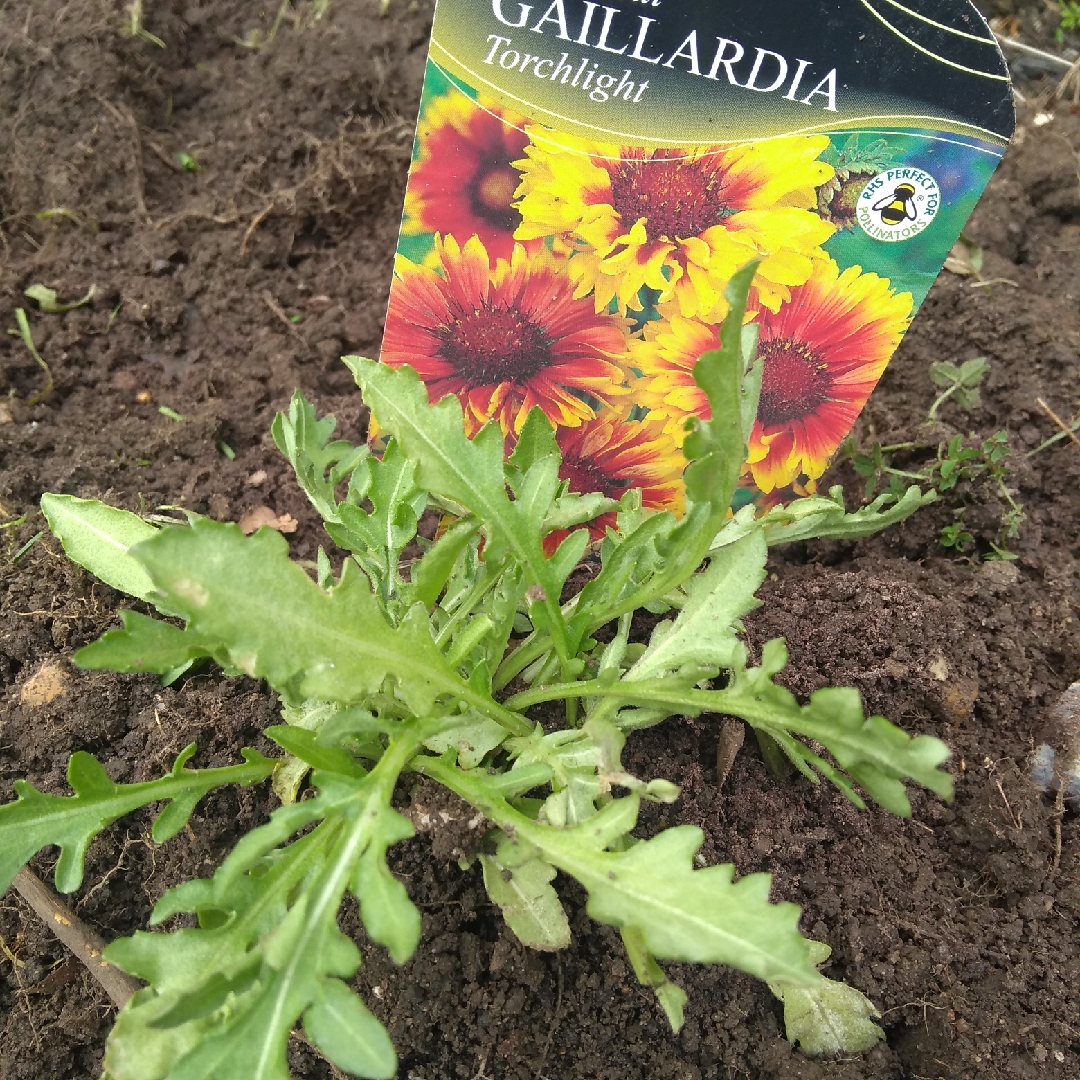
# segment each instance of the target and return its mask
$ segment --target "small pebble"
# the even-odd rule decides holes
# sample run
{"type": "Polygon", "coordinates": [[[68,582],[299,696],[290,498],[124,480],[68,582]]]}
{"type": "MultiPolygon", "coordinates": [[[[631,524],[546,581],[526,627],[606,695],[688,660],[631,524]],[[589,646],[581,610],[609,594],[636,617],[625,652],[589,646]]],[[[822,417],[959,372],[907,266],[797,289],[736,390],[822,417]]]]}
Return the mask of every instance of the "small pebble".
{"type": "Polygon", "coordinates": [[[1080,800],[1080,682],[1075,682],[1063,693],[1050,712],[1062,735],[1064,748],[1060,753],[1047,743],[1041,744],[1032,754],[1030,774],[1032,781],[1039,790],[1045,792],[1057,791],[1064,785],[1064,798],[1068,800],[1080,800]]]}

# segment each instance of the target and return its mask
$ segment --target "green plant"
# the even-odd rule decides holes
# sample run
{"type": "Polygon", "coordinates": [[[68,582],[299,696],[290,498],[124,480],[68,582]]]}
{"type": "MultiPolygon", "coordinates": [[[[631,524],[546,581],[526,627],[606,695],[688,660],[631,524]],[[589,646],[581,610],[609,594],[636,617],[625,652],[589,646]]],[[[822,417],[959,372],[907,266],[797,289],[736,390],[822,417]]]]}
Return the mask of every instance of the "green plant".
{"type": "Polygon", "coordinates": [[[930,364],[929,373],[933,382],[937,385],[945,388],[932,404],[927,416],[928,422],[936,421],[938,410],[951,397],[966,411],[970,412],[981,404],[979,388],[990,367],[984,356],[962,362],[959,366],[946,361],[936,361],[930,364]]]}
{"type": "MultiPolygon", "coordinates": [[[[969,504],[966,492],[974,488],[988,489],[1001,506],[997,538],[987,542],[991,551],[983,557],[989,559],[1014,559],[1007,545],[1017,537],[1025,514],[1005,482],[1010,472],[1008,433],[1003,429],[975,446],[966,446],[963,435],[957,435],[933,448],[918,442],[906,442],[883,446],[875,440],[868,452],[860,451],[853,442],[848,445],[847,453],[857,474],[865,480],[865,498],[870,501],[880,489],[895,498],[900,498],[909,482],[927,486],[939,495],[954,494],[961,483],[965,484],[965,493],[954,513],[956,520],[942,529],[939,538],[944,547],[963,552],[974,544],[976,537],[964,526],[964,515],[969,504]],[[899,468],[894,462],[894,454],[918,454],[932,450],[936,454],[932,460],[916,470],[899,468]]],[[[927,414],[927,422],[933,424],[942,405],[951,398],[966,412],[980,406],[979,388],[990,367],[985,358],[979,357],[957,365],[944,361],[933,362],[928,369],[932,381],[943,390],[933,402],[927,414]]]]}
{"type": "Polygon", "coordinates": [[[143,0],[134,0],[124,9],[127,16],[125,30],[128,36],[139,38],[163,49],[167,47],[164,41],[160,38],[146,30],[143,20],[143,0]]]}
{"type": "MultiPolygon", "coordinates": [[[[1007,432],[999,431],[976,446],[966,446],[962,434],[937,447],[936,457],[918,471],[897,468],[893,463],[892,455],[902,452],[917,452],[928,448],[912,442],[882,446],[875,441],[868,452],[848,451],[857,474],[866,479],[865,496],[870,500],[881,485],[885,493],[894,497],[903,490],[904,481],[914,481],[941,495],[953,494],[963,481],[966,491],[979,487],[1001,502],[997,540],[988,541],[990,551],[984,559],[1012,559],[1016,557],[1008,549],[1008,544],[1017,537],[1025,514],[1005,482],[1011,470],[1007,460],[1010,452],[1007,432]]],[[[954,513],[957,521],[941,530],[940,541],[943,546],[961,551],[970,547],[976,538],[964,527],[963,517],[969,504],[966,492],[954,513]]]]}
{"type": "Polygon", "coordinates": [[[25,310],[18,306],[15,310],[16,323],[18,328],[17,332],[9,331],[9,333],[17,333],[34,360],[45,373],[46,381],[45,386],[28,400],[29,405],[38,404],[48,396],[54,388],[55,384],[51,369],[47,362],[41,357],[35,345],[25,310]]]}
{"type": "Polygon", "coordinates": [[[180,150],[175,153],[181,167],[188,172],[196,172],[200,171],[201,167],[195,157],[191,154],[184,150],[180,150]]]}
{"type": "Polygon", "coordinates": [[[413,835],[415,825],[390,804],[396,786],[408,775],[443,784],[484,821],[479,856],[488,892],[522,942],[546,950],[567,944],[570,927],[551,878],[560,870],[586,887],[591,917],[618,927],[634,972],[652,990],[675,1030],[681,1025],[685,995],[663,972],[658,960],[725,963],[764,979],[785,1004],[790,1036],[814,1051],[861,1051],[881,1036],[872,1005],[856,991],[817,973],[828,951],[798,934],[796,905],[769,902],[770,877],[699,862],[700,829],[677,825],[647,839],[633,837],[641,800],[673,802],[679,790],[667,780],[635,777],[620,762],[625,738],[674,714],[739,717],[812,783],[828,780],[859,808],[864,794],[895,814],[910,814],[906,779],[949,799],[948,749],[935,737],[910,737],[880,716],[865,717],[855,689],[821,688],[803,705],[773,680],[788,661],[783,640],[768,642],[756,667],[739,636],[741,617],[755,607],[769,545],[816,536],[859,537],[905,517],[934,496],[913,488],[848,515],[839,490],[754,516],[753,506],[729,514],[762,379],[753,330],[740,326],[753,267],[733,278],[720,348],[700,358],[694,376],[712,403],[712,420],[694,424],[685,441],[688,510],[683,518],[645,511],[633,489],[619,501],[567,491],[552,428],[539,409],[532,412],[508,461],[496,426],[467,439],[456,397],[431,405],[414,372],[346,357],[389,443],[382,459],[333,436],[334,425],[298,394],[272,431],[334,542],[351,553],[338,576],[321,549],[314,579],[289,559],[286,540],[266,528],[247,538],[234,526],[191,515],[190,525],[160,528],[100,503],[47,494],[42,508],[69,555],[110,584],[183,620],[183,626],[124,610],[122,627],[76,653],[77,666],[172,674],[198,658],[265,680],[282,696],[284,722],[265,731],[285,752],[276,762],[248,750],[243,765],[191,771],[185,749],[167,777],[142,785],[113,784],[92,756],[76,753],[68,766],[72,797],[46,796],[20,781],[15,802],[0,806],[0,889],[41,846],[59,844],[58,889],[78,887],[86,845],[102,828],[136,806],[167,800],[153,833],[161,842],[182,828],[200,797],[218,783],[272,781],[284,804],[239,842],[211,878],[190,881],[166,892],[152,912],[155,925],[179,911],[196,913],[198,926],[136,935],[110,944],[106,958],[148,983],[119,1014],[104,1059],[109,1080],[287,1080],[286,1045],[296,1023],[339,1070],[365,1077],[393,1077],[397,1061],[387,1033],[348,986],[361,954],[336,923],[345,893],[355,895],[366,933],[401,964],[420,939],[420,915],[385,860],[389,847],[413,835]],[[613,510],[618,520],[600,544],[601,569],[575,596],[563,596],[567,579],[587,550],[586,521],[613,510]],[[454,522],[406,568],[401,561],[423,511],[434,505],[454,522]],[[634,613],[667,614],[645,642],[631,640],[634,613]],[[550,557],[543,537],[570,530],[550,557]]]}
{"type": "Polygon", "coordinates": [[[76,309],[90,302],[96,293],[96,286],[91,285],[83,297],[69,304],[59,303],[57,291],[40,284],[34,284],[23,291],[25,295],[37,301],[42,312],[53,314],[59,314],[76,309]]]}
{"type": "Polygon", "coordinates": [[[1058,43],[1063,43],[1065,32],[1080,29],[1080,2],[1076,0],[1062,0],[1060,7],[1059,23],[1055,31],[1055,37],[1058,43]]]}

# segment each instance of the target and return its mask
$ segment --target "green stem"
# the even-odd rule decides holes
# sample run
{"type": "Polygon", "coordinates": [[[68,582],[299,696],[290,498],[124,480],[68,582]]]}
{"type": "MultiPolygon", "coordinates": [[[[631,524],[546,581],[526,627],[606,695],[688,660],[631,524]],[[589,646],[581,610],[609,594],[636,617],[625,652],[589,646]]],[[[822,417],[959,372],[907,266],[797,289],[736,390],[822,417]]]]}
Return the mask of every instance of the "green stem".
{"type": "Polygon", "coordinates": [[[498,691],[502,689],[531,664],[551,648],[550,638],[546,635],[534,630],[532,634],[519,643],[511,653],[500,663],[492,682],[493,690],[498,691]]]}
{"type": "MultiPolygon", "coordinates": [[[[371,808],[389,806],[397,780],[432,725],[414,721],[404,726],[398,736],[392,739],[381,759],[357,790],[356,799],[363,804],[364,811],[349,819],[340,806],[337,810],[345,825],[327,859],[327,867],[306,893],[303,927],[276,979],[276,1001],[270,1005],[274,1012],[296,1011],[290,996],[301,982],[300,972],[320,950],[320,940],[335,923],[337,914],[360,857],[371,842],[378,823],[378,811],[371,808]]],[[[264,1051],[272,1045],[267,1040],[264,1051]]]]}
{"type": "MultiPolygon", "coordinates": [[[[501,662],[493,678],[493,688],[496,692],[502,689],[518,675],[552,647],[550,637],[545,633],[534,630],[531,634],[522,640],[501,662]]],[[[564,618],[572,614],[577,606],[579,597],[575,595],[561,608],[564,618]]]]}
{"type": "Polygon", "coordinates": [[[915,473],[883,466],[881,472],[900,477],[913,479],[925,483],[930,483],[933,477],[922,473],[915,473]]]}
{"type": "Polygon", "coordinates": [[[1022,513],[1021,507],[1016,503],[1006,487],[1002,478],[1000,476],[997,478],[999,488],[1002,494],[1013,510],[1017,513],[1022,513]]]}
{"type": "Polygon", "coordinates": [[[489,570],[485,577],[468,589],[462,599],[455,605],[455,609],[447,623],[439,632],[435,639],[436,644],[442,647],[443,642],[451,635],[456,627],[466,618],[489,591],[495,586],[505,567],[505,560],[495,568],[489,570]]]}
{"type": "Polygon", "coordinates": [[[582,695],[586,689],[595,684],[593,680],[556,683],[531,689],[512,696],[505,701],[503,707],[519,712],[535,704],[552,700],[574,698],[582,695]]]}
{"type": "Polygon", "coordinates": [[[532,725],[526,718],[474,690],[462,681],[451,691],[455,696],[497,722],[517,736],[528,736],[532,730],[532,725]]]}
{"type": "Polygon", "coordinates": [[[933,403],[928,413],[928,422],[932,422],[936,419],[938,410],[960,387],[962,384],[958,381],[946,389],[933,403]]]}
{"type": "Polygon", "coordinates": [[[46,383],[44,388],[28,400],[27,405],[36,405],[51,393],[54,388],[54,379],[50,368],[46,361],[41,357],[35,346],[24,308],[18,307],[15,312],[20,337],[36,362],[45,371],[46,383]]]}
{"type": "Polygon", "coordinates": [[[598,614],[587,626],[587,632],[591,633],[607,623],[658,600],[681,585],[697,570],[708,553],[714,538],[728,518],[729,507],[711,508],[705,521],[700,521],[705,508],[694,507],[675,530],[669,539],[673,553],[668,559],[664,569],[655,574],[632,594],[598,614]],[[683,535],[689,537],[685,543],[682,539],[683,535]]]}

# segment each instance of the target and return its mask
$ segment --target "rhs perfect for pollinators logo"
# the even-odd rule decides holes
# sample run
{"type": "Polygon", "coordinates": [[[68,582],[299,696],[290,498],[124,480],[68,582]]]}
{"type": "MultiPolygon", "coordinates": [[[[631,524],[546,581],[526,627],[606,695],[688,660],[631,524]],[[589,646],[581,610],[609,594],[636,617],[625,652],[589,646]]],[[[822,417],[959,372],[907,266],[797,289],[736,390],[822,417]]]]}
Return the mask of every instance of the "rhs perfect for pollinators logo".
{"type": "Polygon", "coordinates": [[[761,0],[753,6],[656,0],[438,0],[381,360],[416,369],[434,400],[452,392],[461,399],[470,435],[494,421],[512,449],[531,409],[540,407],[554,426],[570,490],[617,496],[634,485],[649,508],[683,511],[681,444],[689,416],[708,416],[708,402],[691,375],[697,356],[716,346],[730,276],[752,259],[760,260],[747,311],[760,332],[761,394],[737,500],[783,501],[791,494],[812,491],[867,400],[1002,154],[1014,124],[1007,71],[993,36],[966,0],[761,0]]]}
{"type": "Polygon", "coordinates": [[[892,242],[910,239],[925,230],[935,218],[941,205],[941,191],[933,176],[919,168],[888,169],[869,180],[858,197],[857,222],[867,235],[874,239],[892,242]]]}

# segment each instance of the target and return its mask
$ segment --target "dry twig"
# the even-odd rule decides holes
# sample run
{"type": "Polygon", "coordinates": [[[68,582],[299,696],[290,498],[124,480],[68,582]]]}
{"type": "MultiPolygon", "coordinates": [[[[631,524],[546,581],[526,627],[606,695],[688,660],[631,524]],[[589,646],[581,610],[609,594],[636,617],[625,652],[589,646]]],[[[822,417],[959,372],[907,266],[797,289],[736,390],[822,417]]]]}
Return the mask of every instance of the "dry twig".
{"type": "Polygon", "coordinates": [[[1037,404],[1042,408],[1069,439],[1080,446],[1080,439],[1077,435],[1051,408],[1042,398],[1037,398],[1037,404]]]}
{"type": "Polygon", "coordinates": [[[49,887],[24,866],[16,875],[13,886],[42,920],[87,968],[118,1008],[122,1008],[133,994],[142,987],[141,983],[101,958],[106,943],[65,904],[52,891],[49,887]]]}

